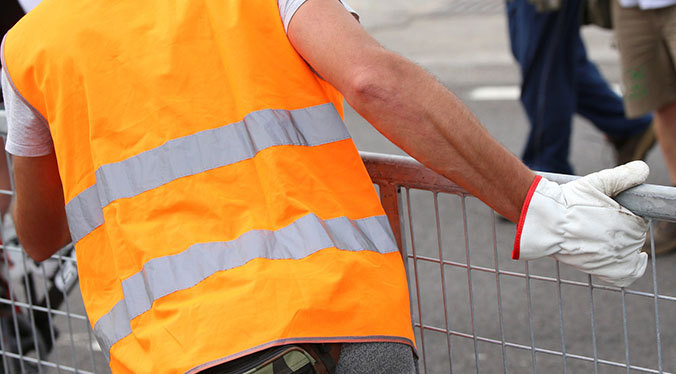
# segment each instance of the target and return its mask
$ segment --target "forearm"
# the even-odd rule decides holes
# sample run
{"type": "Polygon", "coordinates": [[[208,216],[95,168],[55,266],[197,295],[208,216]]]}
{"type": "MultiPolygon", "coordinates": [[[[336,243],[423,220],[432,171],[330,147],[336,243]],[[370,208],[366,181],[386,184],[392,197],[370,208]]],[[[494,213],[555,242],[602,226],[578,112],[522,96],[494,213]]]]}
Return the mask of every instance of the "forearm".
{"type": "Polygon", "coordinates": [[[381,132],[406,152],[427,166],[457,183],[512,221],[518,221],[521,207],[535,175],[512,154],[501,146],[487,131],[463,103],[428,73],[418,66],[388,51],[375,48],[370,58],[378,64],[377,68],[367,69],[357,81],[353,90],[344,90],[347,101],[363,116],[381,132]]]}
{"type": "Polygon", "coordinates": [[[37,261],[43,261],[71,241],[65,211],[62,189],[55,158],[53,153],[47,156],[37,157],[14,157],[13,165],[16,194],[11,209],[18,238],[27,254],[37,261]]]}
{"type": "Polygon", "coordinates": [[[366,32],[338,2],[333,0],[313,0],[305,3],[298,11],[289,25],[289,39],[300,54],[319,74],[343,93],[350,104],[382,133],[405,151],[429,167],[459,184],[511,220],[517,221],[524,200],[534,176],[520,161],[496,142],[471,113],[456,97],[420,67],[384,48],[366,32]]]}
{"type": "Polygon", "coordinates": [[[289,39],[300,54],[319,74],[343,93],[350,104],[384,135],[422,163],[459,184],[509,219],[516,222],[524,215],[515,243],[515,258],[523,253],[526,260],[554,254],[559,260],[620,286],[626,286],[642,275],[646,268],[647,256],[639,253],[645,239],[646,223],[623,208],[609,197],[644,181],[648,173],[647,165],[639,163],[601,172],[565,186],[543,180],[534,185],[535,174],[492,138],[466,106],[424,70],[407,60],[383,48],[334,0],[308,0],[298,11],[289,25],[289,39]],[[528,207],[523,205],[531,186],[535,186],[528,207]]]}

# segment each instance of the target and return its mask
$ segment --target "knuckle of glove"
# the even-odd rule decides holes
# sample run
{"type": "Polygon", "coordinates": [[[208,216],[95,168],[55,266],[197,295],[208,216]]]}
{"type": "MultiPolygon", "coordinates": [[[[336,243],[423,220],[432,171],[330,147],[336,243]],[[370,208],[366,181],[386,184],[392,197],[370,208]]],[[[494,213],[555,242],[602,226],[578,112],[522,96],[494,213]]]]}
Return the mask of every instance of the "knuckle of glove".
{"type": "Polygon", "coordinates": [[[617,209],[620,208],[620,204],[604,193],[592,185],[588,179],[582,178],[575,181],[562,185],[561,189],[568,207],[577,205],[588,206],[592,206],[617,209]]]}

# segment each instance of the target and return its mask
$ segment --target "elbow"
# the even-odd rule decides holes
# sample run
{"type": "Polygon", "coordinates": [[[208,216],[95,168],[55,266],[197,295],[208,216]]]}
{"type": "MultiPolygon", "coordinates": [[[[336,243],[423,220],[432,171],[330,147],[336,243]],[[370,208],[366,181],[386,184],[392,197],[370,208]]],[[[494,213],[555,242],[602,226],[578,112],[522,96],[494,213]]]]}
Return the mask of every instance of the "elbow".
{"type": "Polygon", "coordinates": [[[30,225],[30,222],[23,221],[13,213],[13,215],[18,243],[25,253],[37,262],[41,262],[49,258],[71,242],[71,238],[67,223],[64,221],[59,223],[30,225]]]}
{"type": "Polygon", "coordinates": [[[401,83],[402,73],[397,56],[393,54],[388,54],[369,64],[365,64],[351,74],[347,84],[347,89],[342,91],[346,99],[355,109],[385,106],[396,103],[396,99],[401,89],[401,83]]]}
{"type": "Polygon", "coordinates": [[[384,74],[377,72],[366,71],[357,74],[352,78],[349,84],[349,88],[345,94],[346,100],[356,109],[365,108],[384,105],[390,102],[395,91],[394,86],[394,82],[390,82],[392,76],[388,74],[384,74]]]}
{"type": "Polygon", "coordinates": [[[60,204],[51,209],[45,205],[41,205],[42,210],[38,212],[28,209],[21,209],[27,206],[26,204],[20,204],[18,200],[15,200],[11,207],[11,218],[13,221],[18,242],[23,249],[25,253],[37,262],[41,262],[49,258],[72,241],[64,207],[60,204]]]}
{"type": "Polygon", "coordinates": [[[39,263],[48,259],[62,248],[66,246],[70,241],[70,238],[62,238],[58,240],[51,240],[48,242],[43,242],[32,240],[20,241],[21,246],[27,255],[35,261],[39,263]]]}
{"type": "Polygon", "coordinates": [[[37,263],[40,263],[50,258],[51,256],[52,255],[48,255],[44,252],[40,252],[39,250],[31,250],[24,248],[24,249],[27,255],[37,263]]]}

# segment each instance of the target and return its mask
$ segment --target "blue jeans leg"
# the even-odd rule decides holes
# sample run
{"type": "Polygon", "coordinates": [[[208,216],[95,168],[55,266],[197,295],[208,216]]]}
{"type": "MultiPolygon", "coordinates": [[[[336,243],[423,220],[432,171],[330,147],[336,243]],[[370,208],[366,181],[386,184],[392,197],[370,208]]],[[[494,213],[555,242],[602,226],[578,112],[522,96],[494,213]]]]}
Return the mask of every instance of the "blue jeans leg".
{"type": "Polygon", "coordinates": [[[521,159],[531,168],[537,170],[571,174],[572,168],[568,161],[572,117],[576,110],[575,38],[579,35],[578,15],[580,0],[564,0],[561,11],[544,13],[538,13],[527,0],[517,0],[508,3],[507,8],[512,52],[520,65],[522,75],[521,100],[531,128],[521,159]]]}

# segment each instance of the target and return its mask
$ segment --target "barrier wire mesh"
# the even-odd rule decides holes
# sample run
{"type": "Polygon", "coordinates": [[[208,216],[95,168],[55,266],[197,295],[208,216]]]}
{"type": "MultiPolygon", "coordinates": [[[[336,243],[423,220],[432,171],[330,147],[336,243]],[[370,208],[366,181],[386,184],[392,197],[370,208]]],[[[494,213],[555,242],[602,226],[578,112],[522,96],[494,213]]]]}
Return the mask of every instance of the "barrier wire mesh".
{"type": "MultiPolygon", "coordinates": [[[[663,287],[673,282],[669,267],[674,265],[673,256],[655,258],[654,249],[645,275],[628,289],[610,286],[552,259],[527,262],[510,260],[516,226],[498,216],[486,206],[453,183],[438,176],[410,158],[362,153],[368,170],[377,186],[406,261],[421,371],[428,373],[554,373],[676,373],[676,351],[672,344],[676,336],[670,328],[676,319],[676,298],[672,287],[663,287]],[[664,276],[657,276],[659,267],[664,276]]],[[[621,195],[616,199],[636,213],[650,219],[651,233],[655,220],[676,220],[675,189],[645,184],[621,195]]],[[[547,174],[547,178],[562,183],[575,177],[547,174]]]]}

